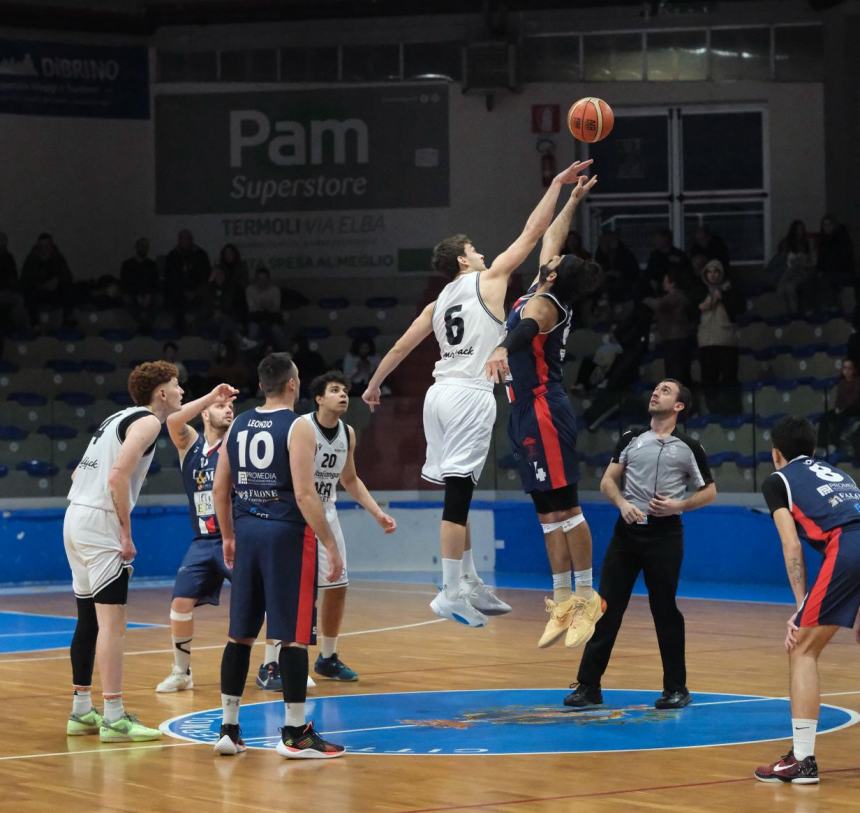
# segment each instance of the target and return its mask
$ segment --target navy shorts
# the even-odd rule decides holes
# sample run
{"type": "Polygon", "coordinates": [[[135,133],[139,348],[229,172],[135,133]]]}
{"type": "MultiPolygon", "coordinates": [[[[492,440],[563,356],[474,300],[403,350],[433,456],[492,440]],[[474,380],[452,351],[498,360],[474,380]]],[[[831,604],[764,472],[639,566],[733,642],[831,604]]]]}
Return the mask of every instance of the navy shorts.
{"type": "Polygon", "coordinates": [[[833,625],[852,628],[860,606],[860,529],[839,529],[826,545],[822,566],[814,584],[808,593],[796,617],[795,623],[801,627],[809,627],[833,625]]]}
{"type": "Polygon", "coordinates": [[[576,420],[572,407],[565,391],[558,386],[530,399],[522,399],[512,403],[509,424],[509,438],[518,463],[523,488],[526,493],[555,490],[578,482],[578,465],[576,453],[576,420]]]}
{"type": "Polygon", "coordinates": [[[229,636],[235,639],[258,637],[265,617],[267,625],[267,638],[309,645],[316,644],[317,544],[313,530],[302,524],[261,518],[239,513],[235,519],[236,550],[232,578],[229,636]]]}
{"type": "Polygon", "coordinates": [[[224,563],[221,537],[213,539],[195,539],[188,549],[177,572],[172,598],[196,598],[195,606],[207,604],[217,606],[220,602],[220,595],[224,579],[230,580],[232,574],[224,563]]]}

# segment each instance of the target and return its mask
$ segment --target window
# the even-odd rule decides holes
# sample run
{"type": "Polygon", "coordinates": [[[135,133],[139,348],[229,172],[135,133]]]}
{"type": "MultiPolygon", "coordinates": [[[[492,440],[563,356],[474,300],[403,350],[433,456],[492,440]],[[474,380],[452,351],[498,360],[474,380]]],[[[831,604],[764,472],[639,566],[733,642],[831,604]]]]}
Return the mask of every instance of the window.
{"type": "Polygon", "coordinates": [[[821,26],[776,26],[775,30],[775,80],[780,81],[820,81],[823,77],[823,32],[821,26]]]}
{"type": "Polygon", "coordinates": [[[554,81],[579,81],[582,77],[580,58],[580,37],[576,35],[561,35],[557,36],[533,37],[525,39],[521,50],[525,82],[554,81]]]}
{"type": "Polygon", "coordinates": [[[220,57],[220,77],[222,81],[244,81],[261,82],[277,80],[277,52],[272,49],[266,50],[258,49],[243,51],[222,51],[220,57]]]}
{"type": "Polygon", "coordinates": [[[623,33],[621,34],[607,34],[585,35],[584,42],[585,79],[591,81],[634,81],[643,79],[643,60],[642,37],[641,33],[623,33]]]}
{"type": "Polygon", "coordinates": [[[770,28],[756,28],[728,29],[712,29],[711,34],[711,78],[715,80],[766,80],[771,78],[770,59],[770,28]]]}
{"type": "Polygon", "coordinates": [[[168,82],[216,81],[217,77],[217,55],[215,51],[195,52],[158,51],[158,81],[168,82]]]}
{"type": "Polygon", "coordinates": [[[462,63],[459,42],[449,42],[413,43],[404,44],[404,78],[408,79],[430,75],[447,77],[453,80],[460,80],[462,72],[462,63]]]}
{"type": "Polygon", "coordinates": [[[399,45],[366,45],[344,46],[342,50],[343,65],[342,74],[342,80],[347,81],[390,80],[400,78],[400,68],[399,45]]]}
{"type": "Polygon", "coordinates": [[[648,32],[647,37],[647,79],[651,81],[666,81],[682,80],[691,81],[708,79],[707,43],[706,32],[702,31],[678,31],[648,32]]]}
{"type": "Polygon", "coordinates": [[[337,81],[339,77],[338,72],[338,51],[337,47],[320,46],[322,47],[293,47],[281,49],[281,80],[288,82],[318,82],[337,81]]]}

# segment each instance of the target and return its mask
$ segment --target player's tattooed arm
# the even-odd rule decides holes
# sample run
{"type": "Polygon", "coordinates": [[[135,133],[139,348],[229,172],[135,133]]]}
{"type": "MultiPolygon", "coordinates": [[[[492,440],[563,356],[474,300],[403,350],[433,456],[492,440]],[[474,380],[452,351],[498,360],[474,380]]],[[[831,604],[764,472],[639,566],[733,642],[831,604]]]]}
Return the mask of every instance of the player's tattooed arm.
{"type": "Polygon", "coordinates": [[[206,409],[214,404],[232,402],[238,394],[238,390],[225,382],[217,386],[209,393],[195,400],[182,405],[180,409],[167,417],[166,424],[171,440],[179,452],[181,461],[184,454],[197,439],[198,433],[189,423],[196,418],[206,409]]]}
{"type": "Polygon", "coordinates": [[[779,508],[773,514],[773,519],[782,544],[783,553],[788,579],[798,608],[802,605],[806,592],[806,572],[801,543],[798,536],[794,519],[787,508],[779,508]]]}

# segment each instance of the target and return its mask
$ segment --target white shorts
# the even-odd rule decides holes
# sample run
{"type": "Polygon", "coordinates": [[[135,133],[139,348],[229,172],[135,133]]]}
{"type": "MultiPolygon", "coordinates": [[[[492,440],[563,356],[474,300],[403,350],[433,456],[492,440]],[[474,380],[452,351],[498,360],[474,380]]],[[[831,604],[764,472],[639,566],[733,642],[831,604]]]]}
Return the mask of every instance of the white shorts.
{"type": "Polygon", "coordinates": [[[324,503],[325,517],[333,533],[344,567],[341,577],[332,582],[328,581],[327,576],[329,565],[328,555],[323,545],[318,541],[318,589],[348,586],[348,576],[345,540],[334,503],[324,503]]]}
{"type": "Polygon", "coordinates": [[[426,460],[421,473],[423,479],[443,485],[446,476],[471,477],[476,485],[481,475],[489,451],[496,414],[496,403],[493,391],[447,383],[436,382],[428,391],[425,399],[423,413],[424,431],[427,445],[426,460]]]}
{"type": "Polygon", "coordinates": [[[130,563],[124,562],[121,553],[119,520],[114,512],[77,504],[70,504],[65,512],[63,529],[64,547],[72,573],[73,592],[77,598],[90,598],[121,576],[126,567],[131,568],[130,563]]]}

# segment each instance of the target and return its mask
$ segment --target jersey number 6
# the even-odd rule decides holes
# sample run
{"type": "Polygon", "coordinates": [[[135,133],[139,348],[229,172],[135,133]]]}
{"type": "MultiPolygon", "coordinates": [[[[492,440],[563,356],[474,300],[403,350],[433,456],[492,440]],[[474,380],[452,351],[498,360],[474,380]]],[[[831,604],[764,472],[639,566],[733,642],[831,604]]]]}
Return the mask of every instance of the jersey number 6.
{"type": "Polygon", "coordinates": [[[458,345],[462,341],[465,331],[464,320],[460,317],[455,315],[462,310],[463,305],[456,305],[447,309],[444,316],[447,342],[451,345],[458,345]]]}

